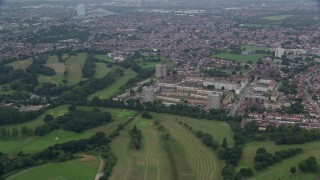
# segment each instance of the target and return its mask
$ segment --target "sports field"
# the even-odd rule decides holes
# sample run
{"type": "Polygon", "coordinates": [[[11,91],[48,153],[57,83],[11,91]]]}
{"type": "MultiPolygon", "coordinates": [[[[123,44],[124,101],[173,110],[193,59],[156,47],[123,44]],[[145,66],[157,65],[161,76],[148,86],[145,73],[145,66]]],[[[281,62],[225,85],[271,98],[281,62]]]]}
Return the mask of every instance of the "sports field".
{"type": "Polygon", "coordinates": [[[291,17],[293,17],[293,15],[279,15],[275,16],[268,16],[260,18],[263,19],[271,21],[281,21],[291,17]]]}
{"type": "Polygon", "coordinates": [[[28,58],[28,59],[21,60],[10,63],[5,66],[11,66],[15,69],[25,69],[32,64],[32,58],[28,58]]]}
{"type": "Polygon", "coordinates": [[[48,82],[56,84],[62,84],[64,79],[64,72],[66,69],[66,67],[64,63],[60,63],[58,60],[58,58],[55,54],[55,56],[50,56],[45,65],[46,66],[51,68],[55,70],[56,74],[54,76],[50,76],[40,75],[38,77],[39,82],[41,83],[48,82]]]}
{"type": "Polygon", "coordinates": [[[298,180],[303,179],[316,179],[318,176],[318,174],[312,173],[303,173],[298,170],[296,174],[292,176],[290,174],[290,168],[295,167],[298,169],[298,163],[302,160],[306,159],[310,156],[316,156],[319,164],[320,164],[320,142],[314,142],[298,145],[276,145],[272,142],[253,142],[245,145],[244,147],[242,156],[240,160],[238,168],[245,167],[251,167],[253,170],[254,164],[254,158],[256,154],[256,150],[261,147],[265,147],[268,152],[273,153],[278,150],[284,149],[295,148],[303,148],[303,153],[297,155],[287,159],[283,160],[279,163],[277,163],[260,172],[255,171],[252,179],[262,180],[277,179],[294,179],[298,180]]]}
{"type": "Polygon", "coordinates": [[[138,64],[141,67],[145,69],[154,69],[156,65],[156,64],[160,64],[166,61],[166,58],[162,56],[147,56],[149,57],[140,58],[135,60],[138,64]],[[160,61],[155,61],[153,60],[158,60],[156,59],[160,59],[160,61]]]}
{"type": "Polygon", "coordinates": [[[140,124],[141,122],[146,121],[141,119],[137,119],[124,129],[117,138],[112,141],[112,150],[115,154],[117,158],[117,163],[112,172],[112,176],[108,179],[115,180],[134,180],[149,179],[160,180],[164,179],[168,180],[172,179],[172,173],[168,158],[164,150],[162,149],[161,144],[160,135],[153,125],[149,125],[144,123],[140,124]],[[130,136],[128,135],[129,131],[136,123],[138,129],[141,129],[143,138],[142,142],[142,146],[140,150],[132,150],[129,146],[130,136]]]}
{"type": "Polygon", "coordinates": [[[28,169],[13,175],[8,178],[8,180],[44,180],[44,179],[51,180],[93,180],[95,177],[99,167],[99,163],[100,159],[98,157],[90,156],[85,156],[85,158],[82,158],[65,162],[48,164],[33,168],[28,169]]]}
{"type": "Polygon", "coordinates": [[[257,63],[258,60],[264,57],[271,56],[267,54],[259,54],[247,55],[237,54],[225,53],[221,53],[219,54],[215,54],[211,56],[214,58],[219,58],[229,60],[234,60],[240,62],[248,62],[250,61],[254,63],[257,63]]]}
{"type": "MultiPolygon", "coordinates": [[[[137,74],[131,69],[124,69],[124,73],[123,76],[117,76],[116,78],[116,82],[114,83],[110,86],[102,90],[96,92],[92,94],[88,97],[88,99],[92,99],[93,97],[108,98],[109,98],[119,93],[121,87],[125,85],[130,79],[134,78],[137,74]]],[[[114,64],[113,66],[115,66],[114,64]]]]}

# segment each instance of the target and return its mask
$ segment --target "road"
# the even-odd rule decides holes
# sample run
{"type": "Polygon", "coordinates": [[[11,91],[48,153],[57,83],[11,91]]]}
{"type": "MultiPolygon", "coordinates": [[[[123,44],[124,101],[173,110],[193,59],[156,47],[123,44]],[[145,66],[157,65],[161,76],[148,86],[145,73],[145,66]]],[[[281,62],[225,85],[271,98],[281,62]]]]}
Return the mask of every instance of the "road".
{"type": "Polygon", "coordinates": [[[304,93],[307,99],[311,104],[315,110],[316,110],[320,117],[320,109],[319,105],[315,102],[309,93],[309,88],[311,80],[314,75],[315,74],[311,73],[309,74],[308,75],[306,79],[306,87],[304,89],[304,93]]]}
{"type": "Polygon", "coordinates": [[[235,102],[233,107],[229,114],[230,116],[234,116],[236,113],[241,104],[245,101],[245,97],[248,95],[253,94],[253,87],[257,84],[257,80],[255,79],[253,82],[248,84],[243,90],[241,96],[239,100],[235,102]]]}

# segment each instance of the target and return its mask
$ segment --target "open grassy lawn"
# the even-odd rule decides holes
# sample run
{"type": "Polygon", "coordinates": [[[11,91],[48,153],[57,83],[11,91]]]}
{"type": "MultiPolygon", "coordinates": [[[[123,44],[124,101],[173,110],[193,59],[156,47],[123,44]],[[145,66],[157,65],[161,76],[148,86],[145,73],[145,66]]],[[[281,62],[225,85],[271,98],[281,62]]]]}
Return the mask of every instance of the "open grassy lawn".
{"type": "Polygon", "coordinates": [[[211,56],[214,58],[219,58],[229,60],[235,60],[241,62],[248,62],[250,61],[254,63],[257,63],[258,60],[264,57],[271,56],[267,54],[262,54],[246,55],[237,54],[225,53],[221,53],[219,54],[215,54],[211,56]]]}
{"type": "Polygon", "coordinates": [[[81,71],[85,62],[87,55],[86,53],[80,53],[76,56],[74,56],[67,60],[66,61],[68,72],[67,80],[69,84],[75,84],[82,80],[82,73],[81,71]]]}
{"type": "Polygon", "coordinates": [[[93,135],[94,135],[94,133],[89,131],[80,133],[76,133],[68,131],[62,130],[56,130],[44,136],[33,136],[24,138],[20,138],[12,140],[0,140],[0,151],[6,153],[16,153],[20,151],[22,151],[25,153],[32,153],[40,151],[46,148],[55,144],[67,142],[73,140],[82,139],[87,138],[93,135]]]}
{"type": "Polygon", "coordinates": [[[170,164],[167,155],[163,149],[161,144],[160,135],[158,131],[154,125],[144,123],[147,121],[140,118],[135,120],[124,129],[117,138],[113,140],[111,145],[112,149],[116,156],[118,161],[112,172],[112,176],[108,179],[115,180],[128,180],[155,179],[159,180],[164,179],[168,180],[172,179],[172,172],[170,164]],[[143,138],[142,141],[142,146],[140,150],[131,149],[129,145],[130,141],[129,130],[134,126],[132,125],[137,125],[138,129],[141,129],[143,138]]]}
{"type": "MultiPolygon", "coordinates": [[[[212,150],[208,148],[188,130],[182,125],[178,122],[186,123],[193,128],[193,131],[197,131],[200,130],[212,134],[213,138],[221,144],[224,137],[226,137],[229,145],[233,145],[234,143],[232,130],[226,122],[205,120],[171,115],[166,114],[152,113],[154,119],[158,120],[169,130],[170,134],[174,139],[177,143],[181,145],[181,148],[176,149],[180,149],[178,154],[185,154],[185,158],[186,162],[192,168],[186,172],[182,172],[182,174],[187,174],[190,176],[186,176],[182,179],[222,179],[221,175],[221,171],[225,164],[212,150]]],[[[187,166],[183,169],[187,170],[187,166]]]]}
{"type": "MultiPolygon", "coordinates": [[[[221,175],[221,171],[225,164],[222,160],[220,160],[213,150],[207,147],[192,133],[184,127],[174,120],[174,116],[170,117],[162,116],[154,116],[154,119],[158,119],[168,130],[172,138],[176,141],[181,144],[185,152],[185,158],[192,169],[192,171],[178,172],[184,174],[189,174],[189,177],[195,176],[196,177],[191,179],[201,180],[206,179],[222,179],[221,175]]],[[[213,137],[215,135],[212,133],[213,137]]],[[[198,120],[193,120],[196,121],[198,120]]]]}
{"type": "Polygon", "coordinates": [[[271,21],[281,21],[291,17],[293,17],[293,15],[279,15],[275,16],[268,16],[260,18],[263,19],[271,21]]]}
{"type": "Polygon", "coordinates": [[[32,64],[32,58],[28,58],[28,59],[21,60],[10,63],[5,66],[11,66],[15,69],[25,69],[32,64]]]}
{"type": "Polygon", "coordinates": [[[175,119],[184,123],[186,123],[193,128],[194,132],[200,130],[206,133],[212,134],[213,138],[219,142],[219,144],[221,144],[223,140],[223,138],[227,138],[227,142],[231,145],[235,144],[234,143],[233,136],[233,132],[230,127],[226,122],[220,121],[197,119],[186,117],[176,116],[165,114],[152,113],[153,117],[157,117],[160,119],[175,121],[175,119]]]}
{"type": "Polygon", "coordinates": [[[166,61],[165,57],[161,56],[150,56],[148,57],[144,57],[144,59],[142,58],[137,59],[134,61],[138,62],[138,65],[143,68],[146,69],[154,69],[156,65],[156,64],[160,64],[166,61]],[[153,62],[153,60],[159,59],[157,58],[161,59],[161,61],[153,62]]]}
{"type": "Polygon", "coordinates": [[[114,121],[105,125],[97,127],[89,131],[98,132],[100,131],[103,132],[108,136],[109,135],[118,128],[118,124],[120,123],[122,124],[126,122],[129,118],[133,116],[136,112],[131,110],[119,109],[104,108],[100,108],[102,111],[106,111],[111,113],[114,121]]]}
{"type": "Polygon", "coordinates": [[[94,179],[98,170],[99,166],[99,161],[101,160],[97,157],[93,157],[93,156],[89,159],[78,159],[65,162],[48,164],[33,168],[28,169],[13,175],[8,178],[8,180],[37,180],[35,179],[42,180],[46,179],[49,180],[85,180],[94,179]]]}
{"type": "Polygon", "coordinates": [[[259,50],[268,50],[266,49],[268,48],[259,46],[251,45],[246,45],[241,47],[247,49],[245,50],[250,50],[254,51],[259,50]]]}
{"type": "Polygon", "coordinates": [[[96,71],[95,77],[97,78],[101,78],[105,76],[113,70],[113,68],[108,68],[106,64],[104,63],[95,63],[96,65],[95,71],[96,71]]]}
{"type": "Polygon", "coordinates": [[[41,83],[48,82],[59,85],[62,84],[63,84],[64,76],[64,72],[66,69],[66,67],[64,63],[60,63],[57,56],[50,56],[45,66],[49,67],[55,70],[56,74],[54,76],[50,76],[40,75],[38,77],[39,82],[41,83]]]}
{"type": "Polygon", "coordinates": [[[287,159],[275,164],[260,172],[255,171],[252,179],[263,180],[275,179],[279,179],[279,178],[283,180],[288,179],[297,179],[295,180],[305,179],[312,180],[317,178],[320,174],[310,173],[303,173],[298,170],[296,175],[290,176],[290,168],[295,167],[298,169],[298,163],[302,160],[306,159],[310,156],[314,156],[318,159],[318,164],[320,164],[320,142],[314,142],[298,145],[276,145],[272,142],[253,142],[245,145],[244,147],[242,156],[240,160],[238,168],[243,167],[251,167],[253,170],[254,164],[254,158],[256,154],[256,150],[260,147],[265,147],[268,152],[273,153],[278,150],[284,149],[295,148],[303,148],[303,153],[297,155],[287,159]]]}
{"type": "Polygon", "coordinates": [[[82,77],[82,73],[81,71],[85,62],[87,54],[85,53],[80,53],[76,56],[72,56],[67,58],[66,54],[64,57],[66,60],[65,59],[65,63],[60,63],[57,56],[50,56],[48,60],[47,61],[46,66],[50,67],[54,69],[56,73],[56,75],[52,76],[39,75],[38,79],[40,83],[46,82],[50,82],[59,85],[63,84],[63,80],[67,80],[67,85],[72,85],[77,83],[83,79],[82,77]],[[66,77],[64,74],[66,70],[68,72],[66,77]]]}
{"type": "MultiPolygon", "coordinates": [[[[109,98],[119,93],[121,87],[125,85],[128,81],[129,80],[133,78],[137,75],[132,69],[124,69],[124,74],[125,75],[116,77],[116,82],[114,83],[110,86],[109,87],[102,90],[98,91],[95,93],[90,95],[88,98],[91,99],[94,97],[107,98],[109,98]]],[[[114,64],[113,66],[115,66],[114,64]]]]}
{"type": "Polygon", "coordinates": [[[107,54],[97,54],[95,55],[94,56],[94,57],[100,60],[102,60],[106,62],[112,62],[112,59],[110,57],[109,58],[107,54]]]}
{"type": "MultiPolygon", "coordinates": [[[[91,136],[100,131],[105,133],[106,135],[110,135],[113,131],[117,129],[119,123],[123,123],[127,121],[129,117],[133,116],[136,112],[131,110],[118,109],[104,108],[99,108],[103,111],[110,112],[112,115],[114,121],[110,123],[94,128],[79,134],[68,131],[61,130],[57,130],[50,133],[42,137],[34,136],[23,138],[21,137],[17,139],[0,140],[0,151],[7,153],[15,153],[21,150],[26,153],[31,153],[39,151],[57,143],[61,143],[66,142],[71,140],[87,138],[91,136]]],[[[34,120],[24,123],[12,125],[2,126],[9,129],[17,127],[19,132],[21,127],[25,126],[29,128],[35,128],[43,124],[43,119],[46,114],[53,114],[56,118],[56,116],[64,114],[68,111],[68,105],[63,105],[47,111],[45,113],[34,120]]],[[[90,110],[94,107],[77,107],[77,109],[90,110]]]]}

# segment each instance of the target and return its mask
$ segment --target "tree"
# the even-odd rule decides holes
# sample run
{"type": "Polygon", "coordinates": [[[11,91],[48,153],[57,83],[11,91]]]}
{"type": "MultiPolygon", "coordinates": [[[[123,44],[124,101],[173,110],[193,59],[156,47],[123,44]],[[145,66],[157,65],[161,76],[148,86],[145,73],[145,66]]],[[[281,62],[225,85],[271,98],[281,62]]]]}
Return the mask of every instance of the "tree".
{"type": "Polygon", "coordinates": [[[296,172],[296,167],[291,167],[291,171],[290,169],[291,174],[295,174],[296,172]]]}
{"type": "Polygon", "coordinates": [[[226,138],[223,138],[223,142],[221,146],[223,148],[227,148],[228,147],[227,140],[226,138]]]}
{"type": "Polygon", "coordinates": [[[71,112],[76,110],[76,106],[73,104],[68,107],[68,111],[71,112]]]}
{"type": "Polygon", "coordinates": [[[8,136],[7,129],[3,127],[2,129],[1,127],[1,138],[5,139],[9,137],[8,136]]]}
{"type": "Polygon", "coordinates": [[[53,120],[54,119],[53,115],[49,114],[46,114],[44,118],[44,122],[48,122],[53,120]]]}
{"type": "Polygon", "coordinates": [[[196,135],[198,138],[202,138],[204,134],[202,131],[198,131],[197,130],[196,135]]]}

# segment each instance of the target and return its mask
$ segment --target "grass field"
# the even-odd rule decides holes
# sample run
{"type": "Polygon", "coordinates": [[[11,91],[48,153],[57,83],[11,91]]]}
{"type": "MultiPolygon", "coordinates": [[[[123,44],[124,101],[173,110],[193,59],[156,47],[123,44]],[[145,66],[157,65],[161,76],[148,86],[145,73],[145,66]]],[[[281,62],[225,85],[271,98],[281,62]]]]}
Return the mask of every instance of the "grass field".
{"type": "Polygon", "coordinates": [[[25,69],[32,64],[32,58],[28,58],[28,59],[21,60],[10,63],[5,66],[11,66],[15,69],[25,69]]]}
{"type": "MultiPolygon", "coordinates": [[[[168,129],[170,134],[174,140],[181,144],[185,152],[185,158],[193,170],[195,177],[194,179],[202,180],[205,179],[222,179],[221,175],[221,171],[224,166],[224,162],[218,158],[218,157],[212,150],[207,147],[193,134],[188,130],[184,127],[179,124],[172,119],[167,119],[156,116],[155,119],[162,121],[164,126],[168,129]]],[[[184,174],[189,172],[179,172],[184,174]]],[[[212,133],[213,137],[215,135],[212,133]]],[[[189,174],[192,175],[194,174],[189,174]]]]}
{"type": "Polygon", "coordinates": [[[39,74],[38,79],[40,83],[48,82],[59,85],[62,84],[63,84],[63,80],[65,79],[64,74],[65,69],[66,71],[66,67],[64,63],[60,63],[57,56],[50,56],[45,66],[49,67],[55,70],[56,74],[57,75],[51,76],[40,75],[39,74]]]}
{"type": "Polygon", "coordinates": [[[298,145],[276,145],[272,142],[254,142],[245,145],[244,147],[242,156],[238,167],[250,167],[253,169],[254,162],[254,158],[256,154],[256,150],[260,147],[265,147],[268,152],[273,153],[278,150],[293,148],[303,148],[303,153],[297,155],[287,159],[275,164],[260,172],[255,171],[252,179],[263,180],[275,179],[279,179],[279,178],[283,180],[288,179],[294,179],[298,180],[303,179],[315,179],[320,175],[313,173],[303,173],[298,171],[294,176],[290,176],[290,168],[295,166],[298,170],[298,163],[302,160],[306,159],[310,156],[316,156],[319,164],[320,164],[320,142],[314,142],[298,145]]]}
{"type": "Polygon", "coordinates": [[[12,140],[0,140],[0,151],[6,153],[11,153],[9,154],[20,152],[18,151],[22,151],[25,153],[32,153],[37,152],[55,144],[60,143],[68,142],[68,141],[87,138],[93,135],[94,135],[94,133],[89,131],[81,133],[76,133],[68,131],[60,130],[56,130],[44,136],[33,136],[24,138],[20,138],[12,140]]]}
{"type": "Polygon", "coordinates": [[[106,111],[111,113],[114,121],[108,124],[95,128],[89,131],[98,132],[100,131],[103,132],[107,135],[109,135],[118,128],[118,124],[120,123],[122,124],[126,122],[129,118],[130,117],[132,117],[136,112],[131,110],[117,109],[103,108],[99,108],[103,111],[106,111]]]}
{"type": "Polygon", "coordinates": [[[259,28],[268,27],[272,25],[260,24],[241,24],[238,26],[246,28],[259,28]]]}
{"type": "Polygon", "coordinates": [[[229,60],[235,60],[241,62],[248,62],[250,61],[254,63],[257,63],[258,60],[264,57],[271,56],[267,54],[262,54],[246,55],[237,54],[225,53],[221,53],[219,54],[215,54],[211,56],[214,58],[219,58],[229,60]]]}
{"type": "MultiPolygon", "coordinates": [[[[137,75],[132,69],[126,69],[124,70],[124,74],[125,75],[116,77],[116,82],[114,83],[110,86],[109,87],[102,90],[98,91],[93,94],[92,94],[87,98],[92,99],[93,97],[108,98],[109,98],[119,93],[121,87],[125,85],[128,81],[129,80],[133,78],[137,75]]],[[[115,66],[114,64],[113,66],[115,66]]]]}
{"type": "MultiPolygon", "coordinates": [[[[57,75],[51,76],[40,75],[39,74],[38,79],[40,83],[46,82],[50,82],[59,85],[63,84],[63,80],[67,80],[67,85],[72,85],[77,83],[83,79],[82,77],[82,73],[81,71],[85,62],[86,58],[86,53],[81,53],[76,56],[71,56],[70,58],[66,58],[65,63],[60,63],[57,56],[50,56],[45,66],[50,67],[54,69],[57,75]],[[64,74],[64,73],[67,69],[67,73],[68,71],[66,78],[64,74]]],[[[63,57],[67,57],[66,55],[63,57]]]]}
{"type": "Polygon", "coordinates": [[[263,19],[271,21],[281,21],[291,17],[293,17],[293,15],[279,15],[275,16],[268,16],[260,18],[263,19]]]}
{"type": "MultiPolygon", "coordinates": [[[[28,153],[32,153],[46,148],[57,143],[61,143],[66,142],[71,140],[87,138],[91,136],[100,131],[105,133],[106,135],[110,135],[113,131],[117,129],[119,123],[124,123],[132,116],[137,112],[134,111],[121,109],[99,108],[103,111],[110,112],[112,115],[114,121],[110,123],[106,124],[79,134],[67,131],[61,130],[54,131],[42,137],[34,136],[23,138],[22,137],[17,139],[0,140],[0,151],[8,153],[15,153],[21,151],[28,153]],[[56,139],[58,136],[58,140],[56,139]]],[[[48,110],[45,113],[34,120],[24,123],[19,123],[21,124],[2,126],[9,129],[17,127],[19,131],[21,127],[25,126],[29,128],[35,128],[43,124],[43,119],[46,114],[53,114],[55,117],[62,114],[66,113],[68,108],[66,104],[53,109],[48,110]]],[[[76,107],[79,109],[88,110],[92,109],[92,107],[76,107]]]]}
{"type": "Polygon", "coordinates": [[[98,54],[94,55],[94,57],[100,60],[102,60],[106,62],[112,62],[112,59],[110,58],[105,54],[98,54]]]}
{"type": "Polygon", "coordinates": [[[175,119],[184,123],[186,123],[193,128],[194,131],[200,130],[206,133],[208,133],[212,134],[214,139],[218,141],[220,145],[222,142],[224,137],[227,138],[227,142],[231,145],[235,144],[234,143],[233,136],[233,132],[229,126],[226,122],[209,120],[197,119],[195,119],[187,117],[176,116],[165,114],[152,113],[154,118],[155,117],[156,117],[160,119],[175,121],[175,119]]]}
{"type": "Polygon", "coordinates": [[[112,176],[108,179],[115,180],[137,180],[146,179],[160,180],[165,179],[167,180],[172,179],[171,169],[169,161],[167,156],[165,152],[161,146],[161,142],[159,133],[152,125],[148,125],[144,123],[140,123],[147,121],[142,119],[137,119],[125,128],[117,138],[113,140],[111,147],[117,158],[117,163],[112,172],[112,176]],[[139,150],[134,150],[130,149],[129,145],[130,137],[128,134],[130,129],[132,128],[135,123],[139,129],[141,129],[143,137],[142,144],[142,148],[139,150]]]}
{"type": "Polygon", "coordinates": [[[149,57],[145,57],[145,59],[141,58],[134,60],[137,62],[139,66],[145,69],[154,69],[156,65],[156,64],[160,64],[166,61],[165,57],[161,56],[151,56],[149,57]],[[159,58],[162,60],[159,62],[153,62],[151,61],[157,59],[159,58]]]}
{"type": "Polygon", "coordinates": [[[60,163],[56,163],[48,164],[33,168],[22,171],[9,177],[8,180],[34,180],[38,179],[39,180],[43,179],[58,180],[68,180],[66,179],[72,180],[74,179],[79,180],[83,180],[94,179],[99,167],[99,163],[100,159],[97,157],[93,157],[93,156],[89,158],[91,159],[78,159],[60,163]]]}
{"type": "Polygon", "coordinates": [[[97,78],[101,78],[105,76],[113,70],[113,68],[108,68],[105,63],[95,63],[96,65],[95,71],[96,71],[95,77],[97,78]]]}

